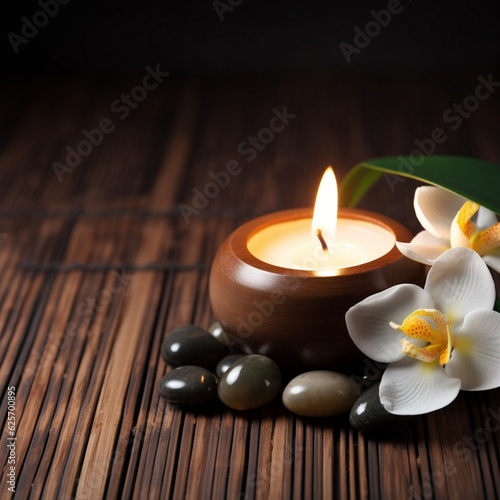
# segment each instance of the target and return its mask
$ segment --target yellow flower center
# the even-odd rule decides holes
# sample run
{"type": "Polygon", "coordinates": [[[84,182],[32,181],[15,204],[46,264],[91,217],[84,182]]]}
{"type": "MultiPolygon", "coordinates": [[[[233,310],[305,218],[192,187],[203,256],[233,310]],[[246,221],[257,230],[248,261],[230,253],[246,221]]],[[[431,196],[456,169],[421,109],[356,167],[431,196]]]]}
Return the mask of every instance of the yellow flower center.
{"type": "Polygon", "coordinates": [[[470,201],[466,201],[461,208],[457,215],[457,223],[461,231],[469,240],[471,244],[471,248],[480,255],[483,255],[490,250],[500,247],[500,222],[482,231],[478,231],[471,219],[479,209],[479,205],[477,203],[470,201]]]}
{"type": "Polygon", "coordinates": [[[454,343],[453,337],[450,330],[450,323],[446,315],[435,309],[420,309],[413,312],[404,320],[402,326],[390,321],[390,326],[395,329],[402,331],[407,336],[420,341],[418,345],[413,344],[408,340],[403,339],[400,341],[403,353],[413,358],[427,362],[431,362],[438,359],[440,365],[445,365],[449,361],[454,343]]]}

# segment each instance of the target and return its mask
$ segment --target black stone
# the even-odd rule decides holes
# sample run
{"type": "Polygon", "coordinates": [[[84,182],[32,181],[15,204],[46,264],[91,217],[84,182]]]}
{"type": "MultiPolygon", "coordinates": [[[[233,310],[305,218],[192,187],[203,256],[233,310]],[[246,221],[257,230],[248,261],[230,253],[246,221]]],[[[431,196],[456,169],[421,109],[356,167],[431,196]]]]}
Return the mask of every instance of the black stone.
{"type": "Polygon", "coordinates": [[[420,415],[414,415],[410,416],[402,415],[397,415],[390,413],[385,409],[380,401],[379,394],[380,383],[377,383],[366,390],[355,402],[351,410],[349,418],[350,425],[357,430],[368,432],[381,432],[399,429],[413,425],[419,419],[420,415]]]}
{"type": "Polygon", "coordinates": [[[219,399],[228,407],[238,410],[248,410],[260,407],[272,401],[279,391],[281,383],[281,373],[276,363],[268,357],[261,355],[247,355],[234,362],[221,379],[219,383],[218,390],[219,399]]]}
{"type": "Polygon", "coordinates": [[[238,360],[242,357],[246,355],[243,354],[234,354],[227,356],[220,361],[217,365],[216,369],[216,373],[218,377],[222,377],[224,374],[234,362],[238,360]]]}
{"type": "Polygon", "coordinates": [[[159,394],[171,403],[182,405],[195,405],[207,403],[212,400],[217,393],[217,387],[218,381],[214,374],[204,368],[197,366],[182,366],[165,375],[160,381],[158,385],[159,394]]]}
{"type": "Polygon", "coordinates": [[[224,345],[228,345],[226,332],[223,329],[219,322],[216,321],[208,328],[208,332],[224,345]]]}
{"type": "Polygon", "coordinates": [[[195,365],[203,367],[214,372],[218,362],[223,358],[229,354],[229,350],[208,332],[194,325],[184,325],[175,329],[167,336],[163,342],[161,350],[162,355],[166,362],[172,366],[195,365]]]}

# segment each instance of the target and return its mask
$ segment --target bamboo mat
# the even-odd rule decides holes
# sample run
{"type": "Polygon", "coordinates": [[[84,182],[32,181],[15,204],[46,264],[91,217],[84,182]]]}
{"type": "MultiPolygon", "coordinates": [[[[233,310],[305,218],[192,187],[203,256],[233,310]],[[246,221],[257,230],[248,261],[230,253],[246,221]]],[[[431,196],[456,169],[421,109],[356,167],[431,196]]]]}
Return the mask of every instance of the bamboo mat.
{"type": "MultiPolygon", "coordinates": [[[[436,126],[445,128],[449,139],[437,147],[436,153],[469,155],[500,162],[500,146],[497,140],[500,99],[494,94],[454,131],[443,120],[443,112],[475,91],[478,75],[400,75],[387,79],[371,75],[266,79],[256,77],[191,79],[170,75],[122,120],[111,109],[111,103],[139,83],[142,77],[114,80],[48,78],[34,82],[14,80],[3,82],[0,109],[0,325],[1,399],[0,498],[8,498],[7,388],[16,388],[16,498],[321,499],[500,498],[499,450],[500,392],[462,393],[450,407],[422,418],[414,428],[381,436],[364,435],[349,428],[346,415],[318,420],[297,417],[287,412],[279,401],[253,412],[234,412],[217,405],[203,410],[184,410],[167,405],[156,393],[156,384],[167,369],[160,355],[160,342],[173,327],[190,322],[207,328],[213,320],[208,297],[208,270],[217,249],[231,231],[255,215],[286,208],[311,205],[324,167],[333,165],[339,178],[356,162],[376,156],[407,153],[415,148],[414,140],[429,137],[436,126]],[[82,130],[95,128],[103,118],[110,118],[117,127],[59,183],[51,162],[65,162],[65,146],[75,147],[83,139],[82,130]],[[200,213],[185,219],[177,206],[192,203],[194,188],[203,190],[210,177],[234,159],[243,169],[200,213]],[[267,126],[277,110],[284,111],[296,116],[251,160],[240,144],[267,126]]],[[[416,232],[419,228],[411,207],[415,183],[407,179],[393,190],[382,179],[361,205],[396,218],[416,232]]],[[[366,363],[357,374],[374,378],[373,367],[366,363]]]]}

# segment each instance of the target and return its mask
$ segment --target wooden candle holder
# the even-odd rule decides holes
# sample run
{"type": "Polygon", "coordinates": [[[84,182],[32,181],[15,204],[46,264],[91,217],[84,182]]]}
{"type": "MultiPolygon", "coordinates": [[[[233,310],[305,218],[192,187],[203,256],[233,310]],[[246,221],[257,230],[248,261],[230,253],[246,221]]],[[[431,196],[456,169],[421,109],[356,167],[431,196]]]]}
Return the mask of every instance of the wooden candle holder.
{"type": "MultiPolygon", "coordinates": [[[[349,308],[365,298],[399,283],[411,283],[422,284],[424,280],[424,266],[403,256],[396,247],[382,257],[362,265],[335,270],[333,276],[320,276],[316,271],[287,269],[266,263],[253,256],[247,248],[247,242],[255,233],[272,224],[312,217],[312,209],[293,209],[267,215],[253,220],[241,226],[226,239],[215,257],[211,271],[209,287],[211,304],[215,317],[232,339],[235,348],[248,353],[264,354],[274,359],[283,370],[295,372],[321,368],[336,370],[345,370],[361,359],[362,355],[350,338],[345,325],[345,313],[349,308]]],[[[352,209],[339,209],[339,217],[369,222],[380,226],[393,233],[397,241],[409,241],[412,237],[411,231],[392,219],[372,212],[352,209]]]]}

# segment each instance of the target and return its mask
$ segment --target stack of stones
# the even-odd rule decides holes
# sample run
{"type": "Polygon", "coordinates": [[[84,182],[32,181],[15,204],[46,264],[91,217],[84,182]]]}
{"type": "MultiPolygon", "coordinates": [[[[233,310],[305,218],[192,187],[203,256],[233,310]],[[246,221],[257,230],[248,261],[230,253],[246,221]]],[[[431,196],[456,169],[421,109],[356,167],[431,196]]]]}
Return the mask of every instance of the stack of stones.
{"type": "MultiPolygon", "coordinates": [[[[235,410],[252,410],[268,404],[276,398],[282,386],[282,375],[276,363],[267,356],[256,354],[231,353],[227,336],[218,323],[214,323],[208,331],[193,325],[179,326],[165,338],[161,350],[164,360],[175,369],[166,374],[158,384],[159,393],[170,403],[180,405],[204,405],[218,398],[223,404],[235,410]]],[[[378,395],[378,384],[373,385],[363,393],[359,384],[352,378],[333,371],[317,370],[300,374],[288,382],[282,393],[283,404],[288,410],[298,415],[309,417],[329,417],[350,411],[350,424],[358,430],[377,431],[408,425],[415,421],[415,417],[403,417],[390,414],[381,405],[378,395]]]]}

